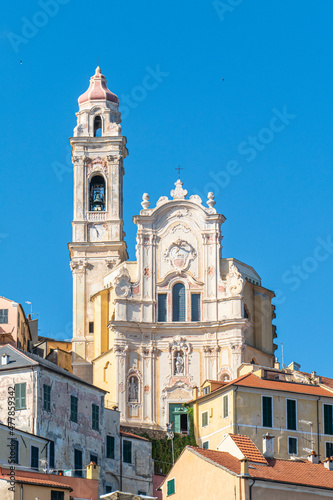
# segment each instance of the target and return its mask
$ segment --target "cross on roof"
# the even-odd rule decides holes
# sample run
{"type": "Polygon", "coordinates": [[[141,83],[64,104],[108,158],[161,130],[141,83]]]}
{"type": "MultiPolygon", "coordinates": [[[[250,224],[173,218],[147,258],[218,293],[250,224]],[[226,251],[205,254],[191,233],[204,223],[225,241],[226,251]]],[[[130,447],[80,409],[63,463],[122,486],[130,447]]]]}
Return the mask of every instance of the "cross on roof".
{"type": "Polygon", "coordinates": [[[180,165],[176,168],[174,169],[178,170],[178,179],[180,179],[180,171],[184,168],[180,167],[180,165]]]}

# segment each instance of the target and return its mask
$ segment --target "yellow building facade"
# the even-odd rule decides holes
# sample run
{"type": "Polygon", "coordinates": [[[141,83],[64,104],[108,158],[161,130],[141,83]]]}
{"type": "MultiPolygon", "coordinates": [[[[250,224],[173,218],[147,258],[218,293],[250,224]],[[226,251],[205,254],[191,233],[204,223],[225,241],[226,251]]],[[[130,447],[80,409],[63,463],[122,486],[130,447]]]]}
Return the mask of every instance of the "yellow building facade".
{"type": "Polygon", "coordinates": [[[320,378],[310,381],[298,371],[266,369],[251,365],[244,365],[240,370],[242,375],[232,382],[219,387],[214,382],[206,381],[201,388],[200,395],[195,390],[195,398],[190,404],[193,408],[195,436],[200,447],[218,450],[227,433],[248,435],[260,450],[262,448],[262,437],[268,432],[274,436],[274,452],[276,457],[287,459],[292,456],[303,457],[313,450],[317,452],[321,459],[333,455],[333,390],[320,383],[320,378]]]}

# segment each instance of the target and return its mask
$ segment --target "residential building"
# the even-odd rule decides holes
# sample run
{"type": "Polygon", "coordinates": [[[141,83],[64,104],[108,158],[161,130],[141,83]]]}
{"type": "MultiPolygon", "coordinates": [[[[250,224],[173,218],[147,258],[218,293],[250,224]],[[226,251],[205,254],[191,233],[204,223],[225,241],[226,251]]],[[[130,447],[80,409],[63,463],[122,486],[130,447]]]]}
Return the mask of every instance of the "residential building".
{"type": "Polygon", "coordinates": [[[120,487],[122,491],[127,491],[142,495],[152,496],[153,492],[153,474],[154,470],[152,456],[152,443],[147,439],[129,432],[122,431],[120,432],[121,440],[121,454],[122,458],[121,465],[122,470],[120,475],[121,479],[121,483],[120,487]]]}
{"type": "Polygon", "coordinates": [[[0,344],[6,344],[8,343],[14,346],[22,349],[26,351],[30,350],[32,341],[32,337],[29,325],[29,320],[26,316],[22,305],[9,299],[0,296],[0,344]]]}
{"type": "Polygon", "coordinates": [[[32,352],[44,358],[65,369],[70,372],[72,372],[72,347],[71,342],[59,340],[47,337],[38,336],[38,342],[35,343],[32,352]]]}
{"type": "Polygon", "coordinates": [[[52,478],[51,479],[39,478],[32,478],[15,474],[15,480],[12,480],[9,474],[3,474],[1,471],[0,476],[0,494],[1,500],[17,500],[21,499],[28,500],[70,500],[72,489],[70,485],[66,484],[60,484],[52,478]]]}
{"type": "Polygon", "coordinates": [[[301,373],[289,369],[283,370],[266,368],[253,365],[243,365],[239,371],[244,374],[229,383],[206,381],[201,388],[201,396],[197,395],[197,390],[194,391],[194,400],[188,403],[193,407],[195,437],[200,448],[218,449],[227,433],[248,435],[259,449],[262,445],[262,436],[268,432],[275,436],[275,454],[277,458],[303,457],[313,450],[319,453],[321,460],[333,454],[333,389],[323,385],[318,377],[308,378],[301,373]]]}
{"type": "MultiPolygon", "coordinates": [[[[170,197],[160,196],[155,207],[151,207],[148,194],[144,193],[140,213],[133,218],[137,228],[136,261],[128,261],[123,222],[123,188],[124,160],[127,155],[126,139],[122,134],[118,97],[107,88],[106,80],[99,67],[91,78],[89,88],[80,98],[74,135],[70,140],[74,165],[74,212],[72,241],[69,245],[73,283],[73,372],[107,391],[107,405],[118,405],[123,425],[164,429],[182,404],[191,398],[193,387],[200,386],[205,379],[230,380],[237,376],[237,368],[244,362],[254,362],[273,367],[275,346],[274,307],[271,303],[274,293],[262,286],[260,275],[250,266],[233,258],[222,258],[221,229],[226,217],[216,212],[213,192],[205,202],[196,194],[189,196],[178,178],[170,197]]],[[[180,431],[186,432],[188,427],[187,415],[183,415],[180,431]]]]}
{"type": "Polygon", "coordinates": [[[250,500],[254,499],[287,500],[313,500],[327,498],[333,498],[333,463],[331,459],[323,463],[318,463],[318,457],[311,455],[306,460],[286,460],[274,458],[268,453],[265,457],[247,436],[237,436],[236,439],[230,435],[225,441],[223,451],[210,450],[201,448],[186,447],[167,476],[162,484],[163,500],[172,499],[173,500],[189,498],[199,500],[221,500],[250,500]]]}
{"type": "MultiPolygon", "coordinates": [[[[48,439],[49,443],[48,467],[52,469],[59,470],[68,470],[72,474],[78,477],[83,477],[86,465],[92,461],[101,466],[100,471],[101,493],[104,486],[104,456],[105,434],[104,391],[80,379],[72,374],[50,362],[36,355],[19,350],[9,345],[0,346],[0,422],[7,422],[8,414],[8,395],[15,401],[15,427],[28,433],[48,439]]],[[[43,446],[31,446],[31,467],[41,470],[40,462],[43,446]]]]}

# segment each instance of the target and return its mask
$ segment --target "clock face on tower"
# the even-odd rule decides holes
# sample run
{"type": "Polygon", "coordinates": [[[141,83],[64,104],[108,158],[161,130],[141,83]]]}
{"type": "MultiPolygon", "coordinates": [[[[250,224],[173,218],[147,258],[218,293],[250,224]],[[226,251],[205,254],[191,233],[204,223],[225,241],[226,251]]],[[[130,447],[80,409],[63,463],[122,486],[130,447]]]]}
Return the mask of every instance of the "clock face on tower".
{"type": "Polygon", "coordinates": [[[94,224],[89,226],[88,231],[89,241],[101,241],[105,240],[106,230],[104,226],[105,225],[94,224]]]}

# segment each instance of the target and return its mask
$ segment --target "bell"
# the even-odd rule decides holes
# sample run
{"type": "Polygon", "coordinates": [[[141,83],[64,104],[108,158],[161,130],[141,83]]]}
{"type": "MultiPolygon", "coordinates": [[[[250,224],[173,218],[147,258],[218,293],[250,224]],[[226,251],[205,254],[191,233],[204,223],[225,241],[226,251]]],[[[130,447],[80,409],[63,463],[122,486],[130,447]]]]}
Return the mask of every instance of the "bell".
{"type": "Polygon", "coordinates": [[[97,193],[94,200],[93,205],[93,210],[96,211],[100,211],[102,210],[102,206],[104,202],[101,196],[100,197],[100,193],[97,193]]]}

